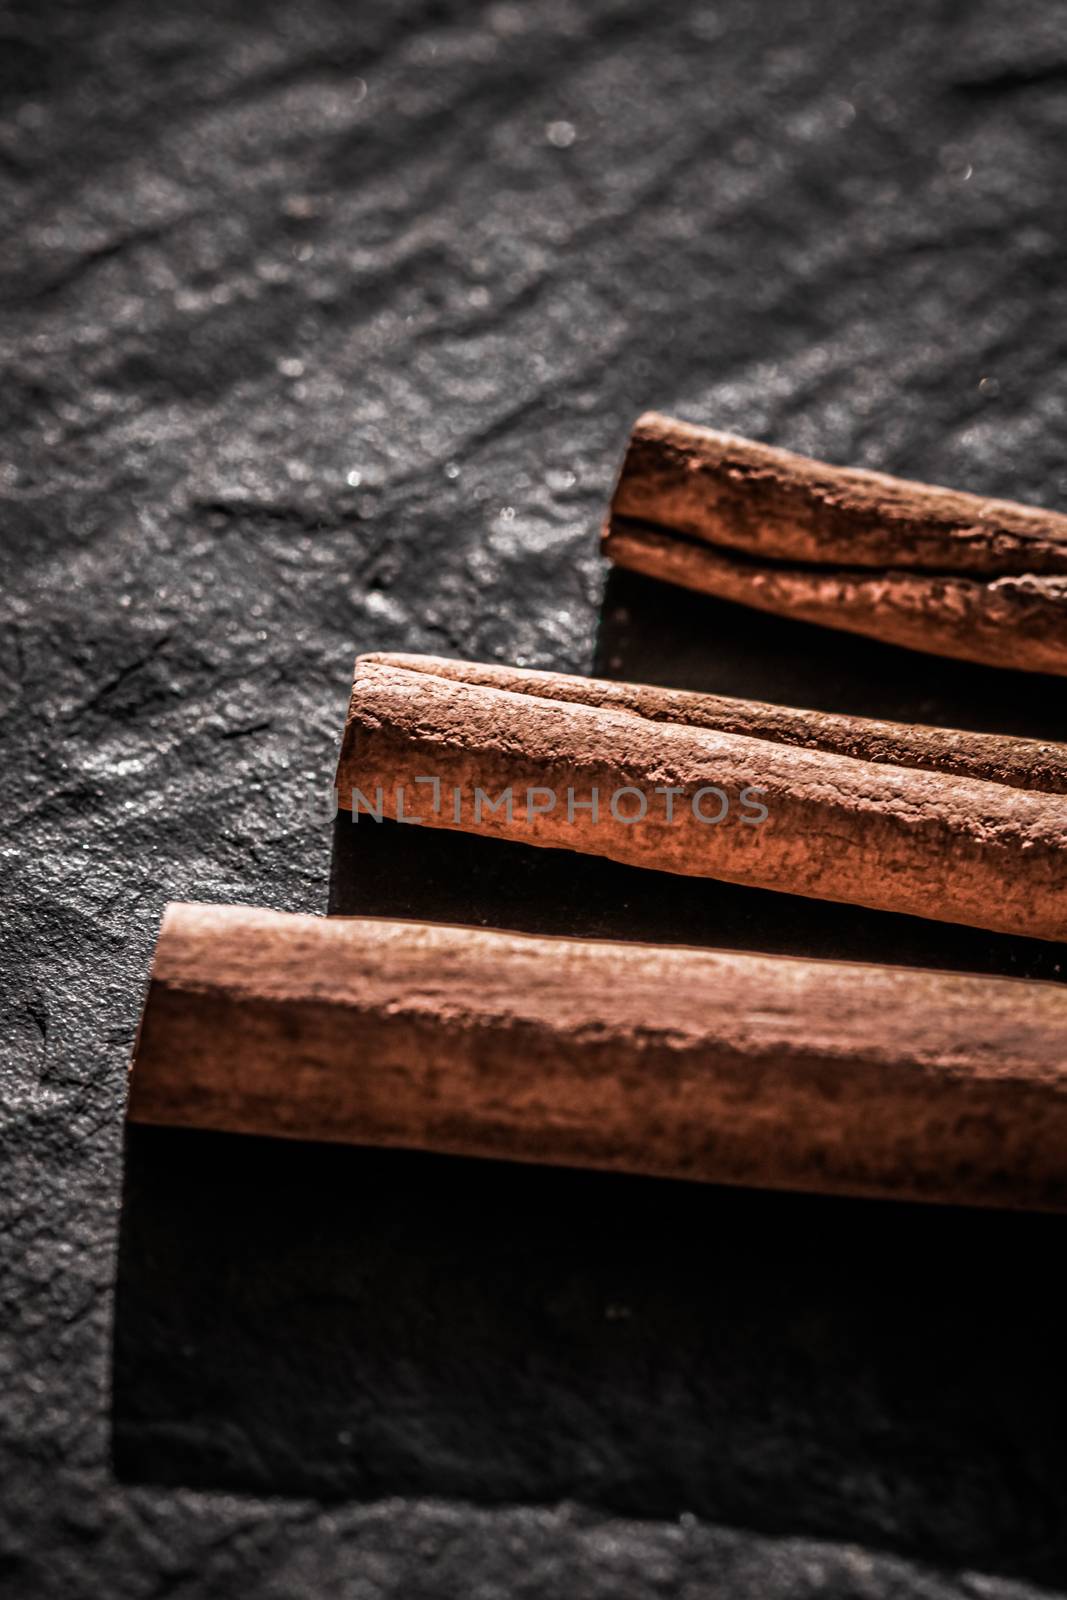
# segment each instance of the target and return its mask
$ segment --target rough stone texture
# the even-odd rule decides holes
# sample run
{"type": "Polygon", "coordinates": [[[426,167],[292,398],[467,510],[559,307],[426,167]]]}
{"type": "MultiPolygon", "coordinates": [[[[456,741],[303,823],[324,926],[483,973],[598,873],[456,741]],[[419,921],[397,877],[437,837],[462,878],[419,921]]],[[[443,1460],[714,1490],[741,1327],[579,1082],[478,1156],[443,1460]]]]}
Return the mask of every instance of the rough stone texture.
{"type": "MultiPolygon", "coordinates": [[[[831,709],[1063,738],[1067,711],[1020,680],[775,623],[620,577],[605,588],[595,538],[629,424],[650,405],[807,453],[1063,508],[1063,160],[1067,47],[1055,5],[946,0],[491,4],[14,4],[0,24],[2,534],[4,1127],[0,1430],[0,1588],[14,1597],[384,1596],[877,1597],[1020,1599],[1066,1582],[1059,1224],[706,1194],[483,1167],[175,1136],[131,1145],[119,1251],[124,1075],[160,909],[171,896],[325,910],[332,834],[307,803],[330,784],[355,649],[427,650],[650,679],[831,709]],[[723,1443],[716,1472],[694,1473],[710,1432],[723,1443]]],[[[739,891],[695,898],[624,871],[534,863],[504,846],[442,858],[419,830],[346,828],[333,841],[332,905],[627,932],[669,922],[673,936],[1056,975],[1059,953],[739,891]]]]}

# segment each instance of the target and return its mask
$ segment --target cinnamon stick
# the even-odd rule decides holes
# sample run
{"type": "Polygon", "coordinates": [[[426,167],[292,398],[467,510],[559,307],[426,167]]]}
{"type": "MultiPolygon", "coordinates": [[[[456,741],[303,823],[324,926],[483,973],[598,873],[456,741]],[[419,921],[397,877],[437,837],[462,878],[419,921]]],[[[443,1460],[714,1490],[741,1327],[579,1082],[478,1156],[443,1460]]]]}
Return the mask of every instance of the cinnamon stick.
{"type": "Polygon", "coordinates": [[[357,672],[380,667],[427,673],[444,679],[589,706],[627,711],[651,721],[674,722],[887,764],[984,779],[1057,795],[1067,795],[1067,745],[1058,742],[792,708],[753,700],[525,668],[401,652],[369,652],[358,657],[357,672]]]}
{"type": "Polygon", "coordinates": [[[613,562],[641,573],[767,611],[874,637],[893,644],[997,666],[1067,675],[1067,515],[825,463],[649,412],[636,421],[604,529],[604,551],[613,562]]]}
{"type": "Polygon", "coordinates": [[[969,1204],[1064,1209],[1067,1204],[1067,989],[1055,984],[670,947],[533,937],[459,927],[292,915],[250,908],[176,905],[165,914],[131,1076],[128,1116],[135,1121],[589,1167],[723,1183],[969,1204]]]}
{"type": "Polygon", "coordinates": [[[428,658],[380,655],[358,659],[337,777],[339,805],[365,813],[606,856],[621,862],[1048,939],[1067,939],[1067,748],[1055,744],[841,717],[675,691],[428,658]]]}

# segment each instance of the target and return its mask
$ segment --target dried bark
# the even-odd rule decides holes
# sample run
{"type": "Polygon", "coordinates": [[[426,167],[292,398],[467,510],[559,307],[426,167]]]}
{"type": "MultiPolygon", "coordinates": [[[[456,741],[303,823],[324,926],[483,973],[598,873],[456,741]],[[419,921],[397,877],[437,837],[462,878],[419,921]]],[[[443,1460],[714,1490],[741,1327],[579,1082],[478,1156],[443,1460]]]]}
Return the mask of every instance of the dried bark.
{"type": "Polygon", "coordinates": [[[1067,675],[1067,517],[1053,512],[824,463],[651,413],[634,426],[604,531],[604,551],[615,563],[657,578],[761,609],[931,652],[1004,667],[1067,675]]]}
{"type": "MultiPolygon", "coordinates": [[[[663,690],[421,658],[377,656],[358,659],[337,779],[341,807],[380,805],[385,816],[606,856],[621,862],[1049,939],[1067,938],[1067,808],[1064,747],[996,736],[878,723],[663,690]],[[697,819],[692,797],[712,785],[727,798],[723,820],[716,825],[697,819]],[[645,817],[629,822],[608,803],[624,787],[648,797],[645,817]],[[491,801],[510,790],[512,813],[476,803],[479,790],[491,801]],[[597,816],[582,807],[595,789],[600,799],[597,816]],[[752,821],[756,804],[767,807],[766,821],[752,821]],[[669,812],[665,789],[678,794],[669,812]]],[[[630,800],[617,811],[636,815],[639,806],[630,800]]]]}
{"type": "Polygon", "coordinates": [[[131,1077],[129,1115],[133,1121],[391,1146],[728,1183],[970,1204],[1063,1209],[1067,1204],[1067,989],[1054,984],[669,947],[542,938],[448,926],[292,915],[248,908],[176,905],[165,914],[131,1077]]]}
{"type": "Polygon", "coordinates": [[[642,718],[761,738],[796,747],[822,750],[863,760],[990,780],[1025,789],[1067,796],[1067,745],[1051,741],[822,712],[718,695],[488,663],[397,652],[371,652],[359,657],[358,670],[391,667],[542,698],[632,712],[642,718]]]}

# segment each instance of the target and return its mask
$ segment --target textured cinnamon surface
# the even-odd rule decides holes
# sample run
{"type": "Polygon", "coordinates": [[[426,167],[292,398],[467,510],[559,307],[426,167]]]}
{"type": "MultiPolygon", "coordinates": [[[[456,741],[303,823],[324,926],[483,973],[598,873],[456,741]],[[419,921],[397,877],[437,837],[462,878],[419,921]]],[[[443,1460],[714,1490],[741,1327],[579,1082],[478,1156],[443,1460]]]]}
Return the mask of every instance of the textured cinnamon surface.
{"type": "Polygon", "coordinates": [[[626,711],[644,719],[745,735],[801,748],[816,749],[879,763],[996,781],[1010,786],[1058,795],[1067,794],[1067,745],[1057,742],[814,711],[741,698],[437,656],[384,652],[362,654],[356,670],[399,669],[539,698],[626,711]]]}
{"type": "Polygon", "coordinates": [[[1067,1208],[1067,989],[1058,985],[637,944],[551,939],[440,925],[289,915],[243,907],[175,905],[165,915],[132,1074],[129,1116],[139,1122],[392,1146],[738,1184],[989,1205],[1067,1208]]]}
{"type": "Polygon", "coordinates": [[[614,494],[604,539],[605,553],[620,566],[758,608],[879,638],[888,642],[1003,667],[1067,674],[1067,517],[1054,512],[814,461],[797,454],[650,413],[636,422],[614,494]]]}
{"type": "MultiPolygon", "coordinates": [[[[716,702],[568,680],[554,699],[544,693],[544,679],[480,674],[381,657],[358,660],[337,777],[339,803],[359,811],[366,802],[392,817],[602,855],[636,865],[1051,939],[1067,936],[1067,801],[1063,796],[926,767],[895,765],[838,751],[863,747],[862,721],[756,710],[751,733],[713,727],[716,702]],[[698,817],[695,797],[701,792],[719,794],[710,815],[725,811],[717,825],[698,817]],[[825,738],[839,748],[813,748],[771,737],[782,725],[793,737],[825,738]],[[767,818],[756,824],[750,796],[757,796],[767,818]],[[616,810],[609,801],[624,788],[632,793],[616,810]],[[668,810],[665,788],[677,792],[668,810]]],[[[892,735],[894,756],[934,761],[942,737],[950,756],[958,735],[926,731],[892,735]]],[[[1018,759],[1020,742],[973,735],[965,743],[971,765],[1018,759]]],[[[727,709],[724,720],[744,727],[744,713],[727,709]]],[[[886,736],[882,727],[871,732],[872,751],[886,736]]],[[[1052,767],[1062,771],[1062,751],[1053,751],[1052,767]]]]}

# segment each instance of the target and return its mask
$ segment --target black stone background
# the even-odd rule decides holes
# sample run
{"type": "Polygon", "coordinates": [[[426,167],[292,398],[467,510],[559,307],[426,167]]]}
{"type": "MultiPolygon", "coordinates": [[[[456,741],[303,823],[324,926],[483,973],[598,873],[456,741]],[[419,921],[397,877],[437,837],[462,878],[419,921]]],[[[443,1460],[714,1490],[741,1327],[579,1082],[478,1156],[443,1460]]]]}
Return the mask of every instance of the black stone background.
{"type": "Polygon", "coordinates": [[[397,827],[330,825],[321,815],[357,648],[425,650],[694,685],[806,704],[1067,737],[1063,684],[953,665],[774,621],[603,572],[594,537],[629,421],[648,404],[833,458],[1063,506],[1067,19],[1055,3],[936,0],[627,3],[617,0],[36,4],[0,11],[2,696],[3,1239],[0,1338],[0,1589],[6,1597],[470,1597],[1012,1597],[1063,1592],[1067,1571],[1062,1221],[736,1192],[395,1154],[139,1130],[123,1148],[124,1078],[159,916],[170,897],[413,915],[939,964],[1060,979],[1061,949],[397,827]]]}

